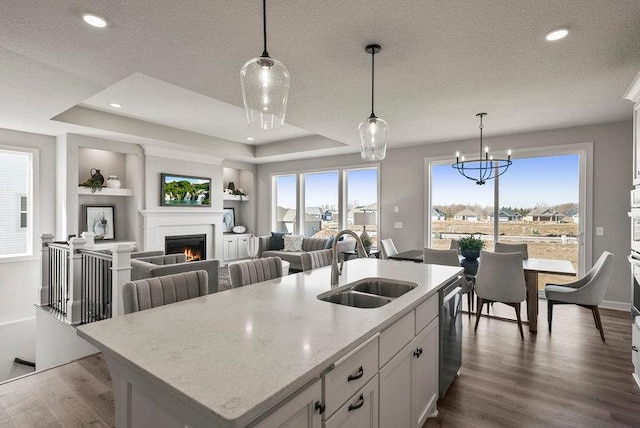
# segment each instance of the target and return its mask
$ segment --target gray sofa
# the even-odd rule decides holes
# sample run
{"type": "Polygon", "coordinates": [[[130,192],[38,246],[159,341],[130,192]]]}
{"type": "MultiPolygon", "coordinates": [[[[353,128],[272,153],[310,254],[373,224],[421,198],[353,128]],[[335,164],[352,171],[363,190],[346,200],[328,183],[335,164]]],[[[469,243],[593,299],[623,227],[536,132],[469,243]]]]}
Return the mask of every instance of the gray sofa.
{"type": "MultiPolygon", "coordinates": [[[[324,250],[329,238],[312,238],[304,237],[302,245],[303,252],[289,252],[281,250],[269,250],[271,239],[271,235],[259,236],[259,246],[258,257],[262,258],[269,257],[278,257],[290,263],[290,271],[302,271],[301,255],[305,253],[315,251],[324,250]]],[[[337,247],[339,255],[339,259],[342,260],[342,252],[355,249],[356,240],[345,240],[339,242],[337,247]]]]}
{"type": "Polygon", "coordinates": [[[131,263],[132,268],[131,277],[132,281],[192,271],[201,270],[205,270],[208,274],[208,294],[218,292],[219,279],[219,270],[220,262],[217,260],[207,260],[186,262],[186,258],[184,254],[171,254],[169,255],[159,255],[148,257],[132,258],[131,263]]]}

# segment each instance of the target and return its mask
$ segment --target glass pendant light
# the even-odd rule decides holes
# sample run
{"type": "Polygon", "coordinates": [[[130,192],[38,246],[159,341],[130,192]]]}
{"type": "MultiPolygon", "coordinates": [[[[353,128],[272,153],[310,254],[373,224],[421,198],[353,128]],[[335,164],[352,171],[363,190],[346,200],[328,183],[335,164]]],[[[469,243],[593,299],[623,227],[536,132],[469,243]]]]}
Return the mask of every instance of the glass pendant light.
{"type": "Polygon", "coordinates": [[[290,77],[286,67],[279,61],[270,57],[267,51],[266,12],[266,0],[263,0],[263,33],[264,47],[262,55],[248,61],[241,70],[241,84],[246,115],[248,123],[252,127],[268,130],[281,127],[284,123],[290,83],[290,77]]]}
{"type": "Polygon", "coordinates": [[[374,56],[381,51],[381,46],[377,44],[366,45],[365,51],[372,55],[371,104],[371,114],[368,119],[360,123],[358,129],[358,133],[360,141],[361,153],[361,159],[371,161],[384,160],[386,152],[386,143],[389,131],[388,124],[382,119],[377,117],[374,113],[374,56]]]}

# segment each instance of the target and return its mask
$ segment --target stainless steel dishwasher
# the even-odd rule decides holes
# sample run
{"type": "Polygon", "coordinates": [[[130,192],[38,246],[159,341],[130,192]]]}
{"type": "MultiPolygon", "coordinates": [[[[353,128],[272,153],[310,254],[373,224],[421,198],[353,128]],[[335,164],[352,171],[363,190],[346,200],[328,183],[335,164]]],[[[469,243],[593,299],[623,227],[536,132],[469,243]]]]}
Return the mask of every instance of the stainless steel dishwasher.
{"type": "Polygon", "coordinates": [[[439,396],[443,397],[458,374],[462,361],[462,325],[461,304],[462,300],[460,294],[463,278],[458,278],[447,285],[440,290],[439,297],[440,306],[439,313],[439,342],[440,346],[439,359],[439,396]]]}

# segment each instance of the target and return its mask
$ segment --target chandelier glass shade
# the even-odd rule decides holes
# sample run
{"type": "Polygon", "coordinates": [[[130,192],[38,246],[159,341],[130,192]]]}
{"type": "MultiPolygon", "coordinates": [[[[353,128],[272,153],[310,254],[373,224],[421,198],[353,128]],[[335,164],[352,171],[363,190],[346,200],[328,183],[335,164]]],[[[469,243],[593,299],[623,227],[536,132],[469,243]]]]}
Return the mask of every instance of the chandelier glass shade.
{"type": "Polygon", "coordinates": [[[511,158],[511,150],[507,151],[508,156],[507,159],[494,158],[494,156],[490,155],[488,146],[483,148],[483,119],[488,113],[479,113],[475,115],[480,118],[480,123],[479,127],[480,131],[479,156],[478,160],[465,160],[464,156],[460,157],[459,152],[456,152],[456,162],[451,166],[455,169],[463,176],[468,179],[474,181],[478,185],[483,185],[489,180],[494,179],[504,174],[512,163],[511,158]]]}
{"type": "Polygon", "coordinates": [[[251,127],[266,130],[278,128],[284,124],[290,84],[290,78],[287,68],[279,61],[270,57],[267,51],[266,14],[266,0],[263,0],[263,31],[264,49],[261,56],[252,59],[245,63],[241,71],[241,84],[245,111],[248,123],[251,127]]]}
{"type": "Polygon", "coordinates": [[[359,124],[358,129],[358,134],[360,142],[361,156],[363,160],[371,161],[384,160],[386,153],[386,143],[388,138],[389,130],[388,124],[382,119],[377,117],[374,112],[374,60],[375,54],[380,52],[381,46],[376,44],[366,46],[365,51],[372,55],[371,104],[371,115],[364,121],[359,124]]]}

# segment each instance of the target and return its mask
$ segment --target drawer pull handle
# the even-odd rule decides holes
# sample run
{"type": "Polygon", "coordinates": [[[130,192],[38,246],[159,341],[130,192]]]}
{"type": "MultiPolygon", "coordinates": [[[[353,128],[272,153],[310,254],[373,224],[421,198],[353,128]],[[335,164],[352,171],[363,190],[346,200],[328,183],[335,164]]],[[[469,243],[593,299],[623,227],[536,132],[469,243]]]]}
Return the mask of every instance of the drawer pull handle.
{"type": "Polygon", "coordinates": [[[354,404],[350,404],[348,408],[348,411],[351,411],[356,410],[360,408],[364,405],[364,398],[363,394],[360,394],[358,403],[354,404]]]}
{"type": "Polygon", "coordinates": [[[359,379],[363,376],[364,373],[363,368],[364,367],[360,366],[357,373],[354,375],[349,375],[348,377],[348,382],[359,379]]]}
{"type": "Polygon", "coordinates": [[[419,348],[416,349],[416,351],[414,351],[413,355],[417,358],[418,358],[422,355],[423,351],[423,349],[419,347],[419,348]]]}
{"type": "Polygon", "coordinates": [[[639,352],[638,348],[634,345],[633,344],[632,349],[633,351],[638,352],[639,352]]]}

